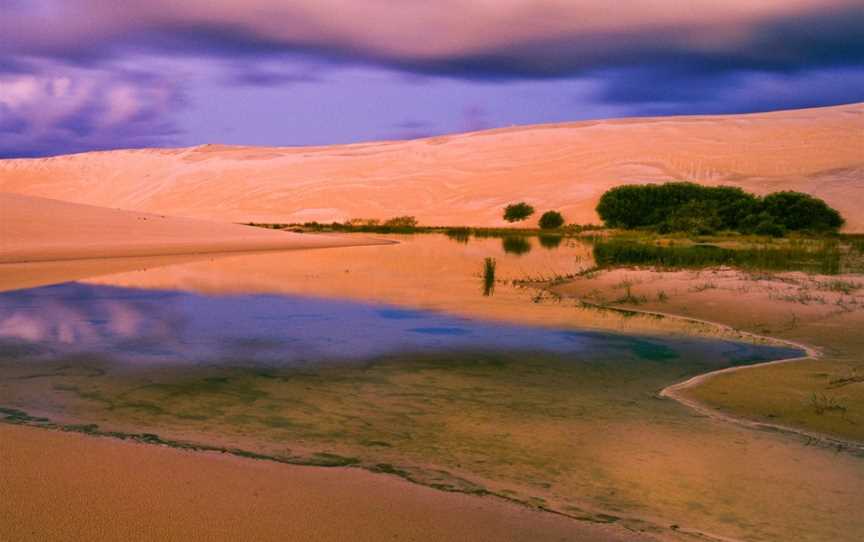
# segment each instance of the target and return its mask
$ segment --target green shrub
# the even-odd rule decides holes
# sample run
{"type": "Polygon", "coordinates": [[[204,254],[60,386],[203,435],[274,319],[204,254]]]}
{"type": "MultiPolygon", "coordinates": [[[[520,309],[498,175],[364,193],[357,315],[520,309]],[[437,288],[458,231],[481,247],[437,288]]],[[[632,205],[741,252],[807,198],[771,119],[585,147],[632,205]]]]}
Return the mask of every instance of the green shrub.
{"type": "Polygon", "coordinates": [[[534,214],[535,210],[532,206],[524,202],[518,202],[520,203],[511,204],[505,207],[503,218],[510,223],[515,222],[522,221],[534,214]]]}
{"type": "Polygon", "coordinates": [[[770,215],[775,223],[790,231],[803,231],[822,232],[837,231],[845,222],[841,215],[822,200],[804,193],[789,191],[784,191],[767,195],[762,199],[763,210],[770,215]]]}
{"type": "Polygon", "coordinates": [[[539,221],[539,227],[544,230],[557,229],[564,225],[565,221],[563,215],[557,211],[546,211],[541,217],[539,221]]]}
{"type": "Polygon", "coordinates": [[[735,187],[702,186],[694,183],[676,182],[657,185],[625,185],[613,188],[603,194],[595,210],[608,227],[632,229],[637,228],[650,228],[665,232],[680,231],[701,234],[724,230],[775,236],[782,236],[788,231],[835,232],[845,223],[840,214],[818,198],[798,192],[779,192],[760,198],[735,187]]]}

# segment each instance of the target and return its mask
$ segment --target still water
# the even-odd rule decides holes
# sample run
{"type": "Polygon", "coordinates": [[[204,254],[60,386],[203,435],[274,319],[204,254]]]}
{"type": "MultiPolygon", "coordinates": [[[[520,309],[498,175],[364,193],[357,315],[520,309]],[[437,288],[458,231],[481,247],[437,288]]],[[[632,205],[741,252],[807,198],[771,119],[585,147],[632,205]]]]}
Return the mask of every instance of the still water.
{"type": "Polygon", "coordinates": [[[762,540],[854,540],[864,526],[857,510],[864,474],[860,459],[809,446],[795,437],[755,431],[699,416],[673,401],[657,399],[657,391],[684,378],[718,368],[799,355],[794,349],[744,343],[707,325],[593,309],[543,295],[522,281],[571,275],[592,266],[590,246],[573,240],[452,239],[442,235],[394,236],[399,245],[204,258],[171,265],[138,261],[28,269],[28,289],[0,292],[0,415],[13,422],[56,425],[75,430],[159,435],[160,440],[222,447],[298,463],[355,465],[446,489],[495,494],[576,517],[619,522],[635,529],[667,533],[669,526],[731,538],[762,540]],[[487,257],[496,260],[494,294],[485,296],[483,269],[487,257]]]}

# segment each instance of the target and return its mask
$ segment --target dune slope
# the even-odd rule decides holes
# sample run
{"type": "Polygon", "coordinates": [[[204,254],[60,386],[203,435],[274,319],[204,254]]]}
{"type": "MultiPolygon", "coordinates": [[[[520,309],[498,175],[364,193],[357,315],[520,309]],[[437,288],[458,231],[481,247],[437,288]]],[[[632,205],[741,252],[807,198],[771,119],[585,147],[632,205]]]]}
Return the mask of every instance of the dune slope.
{"type": "Polygon", "coordinates": [[[746,115],[623,119],[519,127],[409,141],[369,143],[326,147],[268,148],[205,146],[183,149],[97,152],[51,158],[0,161],[0,191],[55,198],[82,203],[206,219],[273,222],[327,221],[409,214],[428,225],[501,225],[501,209],[506,203],[524,199],[540,209],[559,208],[571,222],[587,223],[597,221],[593,208],[604,190],[621,183],[682,180],[739,186],[757,193],[788,189],[813,193],[835,206],[848,218],[848,231],[864,231],[864,133],[864,103],[844,106],[746,115]]]}
{"type": "Polygon", "coordinates": [[[348,239],[336,236],[308,235],[274,231],[232,224],[213,222],[118,210],[11,194],[0,193],[0,263],[29,262],[91,258],[108,258],[260,250],[317,248],[377,243],[373,240],[348,239]]]}

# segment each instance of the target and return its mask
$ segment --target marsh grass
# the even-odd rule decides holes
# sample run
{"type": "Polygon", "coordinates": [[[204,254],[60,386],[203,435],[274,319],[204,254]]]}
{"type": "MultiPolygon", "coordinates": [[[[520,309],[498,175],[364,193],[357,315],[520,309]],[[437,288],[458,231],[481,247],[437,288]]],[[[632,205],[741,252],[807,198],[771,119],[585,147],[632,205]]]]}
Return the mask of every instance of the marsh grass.
{"type": "Polygon", "coordinates": [[[848,408],[843,404],[842,400],[836,397],[821,393],[812,393],[810,400],[810,406],[817,415],[823,415],[833,413],[839,413],[845,418],[848,408]]]}
{"type": "Polygon", "coordinates": [[[634,283],[628,280],[625,280],[613,286],[615,289],[623,289],[624,291],[623,295],[612,302],[616,304],[622,304],[639,305],[647,302],[648,300],[646,296],[642,295],[635,295],[632,290],[634,283]]]}
{"type": "Polygon", "coordinates": [[[497,263],[495,259],[491,257],[486,257],[484,261],[482,277],[483,283],[483,295],[488,297],[494,294],[496,275],[496,271],[497,263]]]}
{"type": "Polygon", "coordinates": [[[448,228],[444,233],[448,238],[461,244],[467,244],[471,237],[472,233],[471,228],[463,227],[458,227],[454,228],[448,228]]]}
{"type": "Polygon", "coordinates": [[[482,238],[499,238],[517,236],[535,237],[542,236],[546,238],[543,247],[555,249],[564,237],[577,237],[589,241],[592,237],[587,236],[593,233],[602,234],[605,230],[603,226],[570,224],[559,229],[553,234],[539,228],[509,227],[429,226],[417,224],[415,217],[403,216],[386,220],[357,218],[342,222],[321,223],[316,221],[301,223],[268,223],[246,222],[241,225],[302,233],[307,232],[324,232],[402,234],[442,234],[459,243],[467,243],[471,237],[482,238]]]}
{"type": "Polygon", "coordinates": [[[816,281],[814,285],[816,289],[833,292],[841,293],[849,295],[860,289],[862,287],[861,283],[841,280],[831,280],[829,281],[816,281]]]}
{"type": "Polygon", "coordinates": [[[730,248],[709,244],[660,245],[653,241],[643,242],[633,239],[596,240],[593,251],[596,264],[601,267],[608,267],[640,265],[671,269],[693,268],[697,269],[725,266],[754,271],[800,271],[830,275],[840,274],[845,250],[837,240],[792,240],[782,243],[761,243],[757,245],[746,245],[740,248],[730,248]]]}

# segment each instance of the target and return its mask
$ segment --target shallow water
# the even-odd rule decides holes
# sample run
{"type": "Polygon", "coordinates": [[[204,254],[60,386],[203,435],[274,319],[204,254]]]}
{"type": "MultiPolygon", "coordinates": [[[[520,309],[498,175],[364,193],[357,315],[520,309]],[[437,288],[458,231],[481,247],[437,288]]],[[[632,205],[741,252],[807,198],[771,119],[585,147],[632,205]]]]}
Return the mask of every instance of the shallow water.
{"type": "MultiPolygon", "coordinates": [[[[696,416],[675,402],[655,398],[658,389],[694,374],[732,365],[798,355],[796,350],[742,343],[707,326],[589,309],[543,296],[513,281],[574,273],[590,265],[590,247],[568,240],[558,244],[529,239],[529,251],[498,239],[471,239],[468,244],[432,235],[400,238],[401,245],[224,257],[0,294],[0,408],[17,409],[83,430],[157,434],[166,439],[240,449],[284,460],[322,464],[354,464],[449,489],[495,493],[569,514],[661,533],[672,526],[751,540],[855,540],[864,523],[857,513],[864,481],[861,459],[805,445],[795,437],[756,432],[696,416]],[[484,297],[483,261],[496,258],[495,294],[484,297]]],[[[13,414],[11,421],[28,421],[25,415],[13,414]]]]}
{"type": "Polygon", "coordinates": [[[486,321],[434,311],[368,303],[292,295],[261,294],[205,295],[181,291],[126,288],[76,283],[68,283],[0,294],[0,344],[28,347],[30,361],[46,361],[61,355],[93,355],[121,365],[246,364],[282,367],[312,367],[339,362],[366,362],[377,357],[407,352],[430,354],[446,351],[540,351],[570,355],[575,362],[582,358],[603,359],[623,354],[653,360],[687,357],[706,360],[721,366],[794,356],[797,350],[722,341],[657,338],[486,321]]]}

